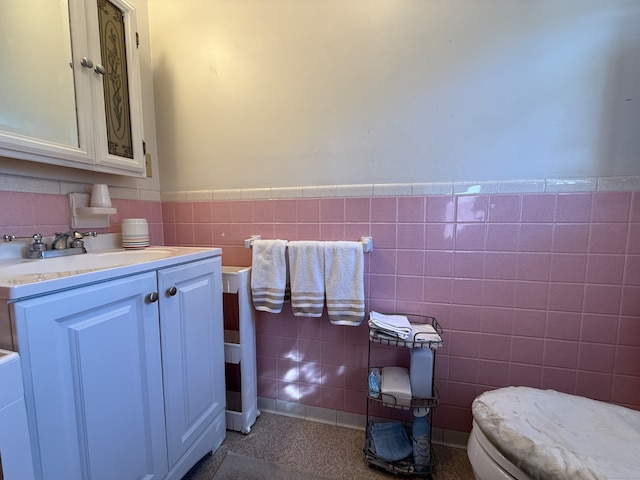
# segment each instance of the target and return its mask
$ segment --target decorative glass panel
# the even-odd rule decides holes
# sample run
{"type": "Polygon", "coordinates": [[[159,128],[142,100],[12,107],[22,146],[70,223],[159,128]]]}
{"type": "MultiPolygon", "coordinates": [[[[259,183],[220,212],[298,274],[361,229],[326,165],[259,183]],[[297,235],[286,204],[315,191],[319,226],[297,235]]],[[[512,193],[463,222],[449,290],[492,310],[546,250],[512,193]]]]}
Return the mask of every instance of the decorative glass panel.
{"type": "Polygon", "coordinates": [[[97,0],[101,53],[102,60],[105,71],[103,82],[107,133],[108,147],[109,154],[122,157],[133,158],[133,152],[127,69],[125,33],[123,12],[116,6],[107,0],[97,0]]]}

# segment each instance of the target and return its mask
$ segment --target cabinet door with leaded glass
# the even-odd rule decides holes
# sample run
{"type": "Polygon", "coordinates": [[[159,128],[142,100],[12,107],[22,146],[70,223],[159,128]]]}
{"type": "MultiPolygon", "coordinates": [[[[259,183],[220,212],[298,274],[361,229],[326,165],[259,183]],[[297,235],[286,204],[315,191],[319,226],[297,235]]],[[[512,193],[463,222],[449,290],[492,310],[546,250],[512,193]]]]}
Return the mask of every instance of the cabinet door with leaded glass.
{"type": "Polygon", "coordinates": [[[138,36],[136,26],[135,9],[123,0],[90,0],[95,4],[88,7],[96,9],[97,30],[99,41],[99,60],[93,71],[102,78],[102,87],[94,92],[96,136],[97,164],[139,172],[144,172],[144,159],[142,109],[138,49],[138,36]]]}

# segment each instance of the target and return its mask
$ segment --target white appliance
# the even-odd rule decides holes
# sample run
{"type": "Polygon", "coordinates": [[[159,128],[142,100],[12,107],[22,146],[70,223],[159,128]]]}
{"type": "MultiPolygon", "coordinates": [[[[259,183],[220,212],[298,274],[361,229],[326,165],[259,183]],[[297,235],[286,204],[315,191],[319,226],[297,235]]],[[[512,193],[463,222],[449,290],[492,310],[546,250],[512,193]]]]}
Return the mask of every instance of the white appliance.
{"type": "Polygon", "coordinates": [[[476,480],[532,480],[528,476],[501,454],[491,443],[482,432],[479,426],[473,420],[473,427],[468,441],[467,452],[476,480]]]}
{"type": "Polygon", "coordinates": [[[20,358],[18,353],[0,349],[0,480],[34,480],[34,474],[24,398],[24,394],[20,358]]]}

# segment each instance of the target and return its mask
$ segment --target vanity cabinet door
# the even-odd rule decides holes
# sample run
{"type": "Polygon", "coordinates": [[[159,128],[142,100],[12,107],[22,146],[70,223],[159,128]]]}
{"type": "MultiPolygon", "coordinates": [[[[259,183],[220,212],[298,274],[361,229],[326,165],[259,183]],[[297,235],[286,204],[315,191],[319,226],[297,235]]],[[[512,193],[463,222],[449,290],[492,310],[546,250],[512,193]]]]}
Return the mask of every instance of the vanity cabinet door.
{"type": "Polygon", "coordinates": [[[45,480],[162,479],[168,470],[166,453],[158,304],[148,301],[148,293],[157,292],[156,273],[150,272],[17,302],[12,306],[16,327],[25,383],[25,393],[36,476],[45,480]]]}
{"type": "Polygon", "coordinates": [[[221,264],[220,257],[205,260],[160,270],[158,274],[161,332],[165,394],[168,454],[170,469],[178,470],[169,474],[185,472],[205,454],[217,448],[224,438],[224,422],[225,394],[222,305],[221,264]]]}
{"type": "MultiPolygon", "coordinates": [[[[86,47],[78,47],[80,51],[90,52],[94,65],[92,68],[82,68],[82,74],[89,76],[93,108],[92,123],[94,127],[95,159],[97,169],[110,168],[144,175],[143,129],[141,87],[136,11],[130,4],[123,0],[84,0],[87,10],[86,17],[88,40],[86,47]]],[[[81,57],[85,55],[77,55],[76,62],[82,63],[81,57]]]]}

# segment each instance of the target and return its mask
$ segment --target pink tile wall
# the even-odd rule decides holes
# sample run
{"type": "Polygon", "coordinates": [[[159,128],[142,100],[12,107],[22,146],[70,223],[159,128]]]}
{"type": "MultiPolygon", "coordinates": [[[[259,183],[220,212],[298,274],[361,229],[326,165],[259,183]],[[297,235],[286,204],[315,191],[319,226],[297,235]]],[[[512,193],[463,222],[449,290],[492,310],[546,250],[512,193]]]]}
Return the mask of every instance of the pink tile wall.
{"type": "MultiPolygon", "coordinates": [[[[301,199],[162,204],[167,243],[222,246],[226,265],[251,265],[251,251],[244,248],[244,239],[255,233],[267,238],[302,239],[356,239],[363,235],[374,236],[374,251],[366,256],[365,282],[368,308],[386,312],[402,312],[435,315],[445,329],[445,345],[437,354],[436,374],[441,403],[434,418],[436,426],[468,432],[471,425],[471,401],[482,391],[508,385],[523,385],[560,390],[640,409],[640,192],[611,193],[521,194],[454,196],[301,199]]],[[[367,363],[367,327],[333,327],[326,319],[294,318],[287,306],[281,315],[258,314],[258,349],[259,395],[357,413],[365,413],[364,391],[367,363]]],[[[408,365],[407,351],[378,346],[373,349],[374,363],[408,365]]],[[[374,407],[373,414],[384,415],[389,410],[374,407]]]]}
{"type": "MultiPolygon", "coordinates": [[[[119,214],[112,216],[110,231],[119,232],[122,217],[148,217],[153,243],[222,246],[226,265],[249,265],[251,252],[244,248],[244,239],[254,233],[269,238],[338,240],[373,235],[375,250],[366,256],[367,308],[435,315],[445,329],[445,345],[438,353],[436,372],[441,402],[434,423],[448,429],[470,430],[470,402],[480,391],[505,385],[525,385],[557,389],[640,409],[640,192],[625,193],[346,198],[164,203],[114,199],[119,214]]],[[[258,314],[259,395],[363,414],[367,343],[366,327],[337,327],[325,320],[293,317],[287,305],[281,315],[258,314]]],[[[22,236],[68,230],[69,219],[67,196],[16,192],[0,192],[2,233],[22,236]]],[[[407,351],[375,346],[374,363],[408,365],[407,351]]],[[[373,410],[377,414],[390,413],[385,409],[373,410]]]]}
{"type": "MultiPolygon", "coordinates": [[[[56,232],[65,232],[70,230],[70,222],[69,201],[67,195],[60,195],[4,191],[0,191],[0,221],[1,235],[14,235],[18,237],[29,237],[36,233],[48,236],[56,232]]],[[[110,229],[95,229],[100,233],[108,232],[117,233],[121,231],[121,223],[123,218],[148,218],[151,244],[161,245],[165,242],[162,224],[162,210],[160,202],[134,200],[112,199],[113,206],[117,208],[117,214],[110,216],[110,229]]]]}
{"type": "MultiPolygon", "coordinates": [[[[222,246],[225,265],[251,265],[251,251],[244,248],[244,239],[255,233],[267,238],[335,240],[374,236],[374,251],[366,256],[365,284],[368,309],[435,315],[445,329],[445,344],[437,354],[436,375],[441,402],[433,421],[437,426],[462,431],[470,430],[470,403],[481,391],[507,385],[523,385],[560,390],[640,409],[640,192],[602,193],[300,199],[197,202],[154,202],[113,199],[119,213],[111,217],[113,233],[119,231],[122,218],[148,217],[153,244],[222,246]]],[[[367,363],[367,328],[332,326],[327,319],[294,318],[287,305],[281,315],[258,314],[258,349],[259,395],[356,413],[365,413],[364,391],[367,363]]],[[[0,192],[2,234],[29,235],[70,229],[67,196],[15,192],[0,192]]],[[[374,346],[374,363],[408,365],[408,356],[405,350],[374,346]]],[[[373,414],[386,415],[390,410],[373,408],[373,414]]]]}

